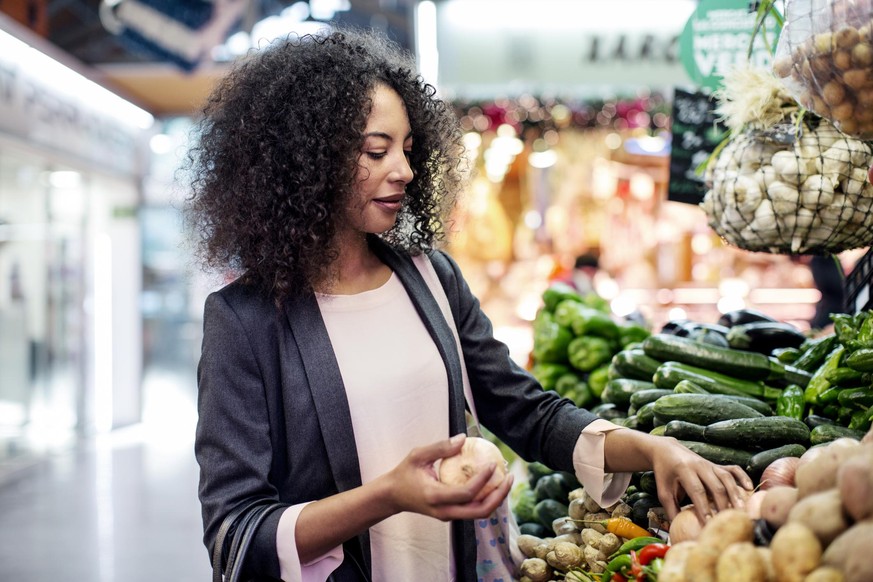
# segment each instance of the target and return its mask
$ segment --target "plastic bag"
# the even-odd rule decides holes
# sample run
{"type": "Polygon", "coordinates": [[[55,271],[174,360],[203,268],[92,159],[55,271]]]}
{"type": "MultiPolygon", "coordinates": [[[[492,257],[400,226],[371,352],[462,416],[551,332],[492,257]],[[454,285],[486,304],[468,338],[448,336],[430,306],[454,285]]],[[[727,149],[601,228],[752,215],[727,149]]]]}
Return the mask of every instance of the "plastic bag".
{"type": "Polygon", "coordinates": [[[785,10],[785,23],[778,42],[773,63],[773,72],[782,79],[799,103],[816,114],[829,120],[846,134],[863,139],[873,139],[873,0],[788,0],[785,10]]]}

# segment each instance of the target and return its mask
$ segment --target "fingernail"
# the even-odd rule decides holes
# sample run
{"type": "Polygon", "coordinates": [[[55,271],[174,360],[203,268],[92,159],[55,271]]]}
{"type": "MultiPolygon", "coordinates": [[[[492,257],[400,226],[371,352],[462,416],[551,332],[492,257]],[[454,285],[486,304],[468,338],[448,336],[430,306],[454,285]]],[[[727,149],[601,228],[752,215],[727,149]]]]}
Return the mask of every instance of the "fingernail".
{"type": "Polygon", "coordinates": [[[464,433],[460,433],[455,435],[450,438],[450,443],[455,444],[461,441],[465,438],[465,434],[464,433]]]}

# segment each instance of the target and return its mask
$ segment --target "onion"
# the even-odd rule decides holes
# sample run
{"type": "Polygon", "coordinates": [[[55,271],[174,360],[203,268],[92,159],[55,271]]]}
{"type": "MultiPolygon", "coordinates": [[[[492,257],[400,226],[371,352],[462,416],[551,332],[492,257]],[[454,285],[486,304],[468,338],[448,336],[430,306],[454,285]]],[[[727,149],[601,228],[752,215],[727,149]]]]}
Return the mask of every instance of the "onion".
{"type": "Polygon", "coordinates": [[[507,472],[506,462],[497,446],[489,440],[479,437],[467,437],[459,453],[451,457],[444,458],[440,461],[438,475],[441,482],[452,485],[463,485],[476,474],[487,469],[488,465],[495,464],[495,469],[491,477],[482,488],[473,500],[477,501],[484,498],[502,482],[507,472]]]}
{"type": "Polygon", "coordinates": [[[692,505],[683,508],[670,523],[669,534],[671,545],[690,540],[696,540],[703,528],[703,524],[698,517],[692,505]]]}
{"type": "Polygon", "coordinates": [[[797,457],[785,457],[776,460],[766,467],[761,476],[760,483],[760,490],[766,490],[775,486],[785,485],[786,486],[795,486],[795,476],[797,468],[802,460],[797,457]]]}

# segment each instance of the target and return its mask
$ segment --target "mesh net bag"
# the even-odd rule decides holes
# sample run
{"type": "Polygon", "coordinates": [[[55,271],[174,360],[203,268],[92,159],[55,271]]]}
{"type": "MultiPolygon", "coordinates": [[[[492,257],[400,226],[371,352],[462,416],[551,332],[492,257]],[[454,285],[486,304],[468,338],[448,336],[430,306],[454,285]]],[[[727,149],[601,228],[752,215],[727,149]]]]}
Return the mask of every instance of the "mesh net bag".
{"type": "Polygon", "coordinates": [[[732,135],[707,164],[705,177],[708,189],[701,205],[712,229],[729,244],[746,250],[783,254],[827,254],[870,245],[873,240],[873,186],[867,179],[872,151],[867,143],[842,133],[829,121],[801,109],[780,82],[769,72],[747,70],[731,73],[725,79],[725,90],[717,94],[720,111],[732,135]]]}
{"type": "Polygon", "coordinates": [[[845,134],[863,139],[873,139],[873,0],[788,0],[785,9],[785,23],[777,44],[773,66],[774,73],[783,80],[798,102],[814,113],[831,121],[845,134]]]}

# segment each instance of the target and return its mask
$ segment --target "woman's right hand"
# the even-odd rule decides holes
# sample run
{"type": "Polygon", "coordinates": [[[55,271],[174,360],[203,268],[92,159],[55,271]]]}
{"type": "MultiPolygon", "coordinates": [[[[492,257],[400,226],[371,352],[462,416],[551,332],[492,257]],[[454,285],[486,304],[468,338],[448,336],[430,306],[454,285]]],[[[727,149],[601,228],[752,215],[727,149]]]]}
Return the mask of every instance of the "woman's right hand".
{"type": "Polygon", "coordinates": [[[455,455],[460,452],[466,437],[461,434],[448,439],[413,449],[402,462],[385,476],[389,483],[389,494],[397,512],[410,511],[430,516],[445,521],[460,519],[476,519],[488,516],[500,505],[511,489],[513,477],[508,473],[496,488],[479,500],[475,498],[490,479],[497,466],[493,465],[474,475],[463,485],[449,485],[439,481],[435,466],[437,460],[455,455]]]}

